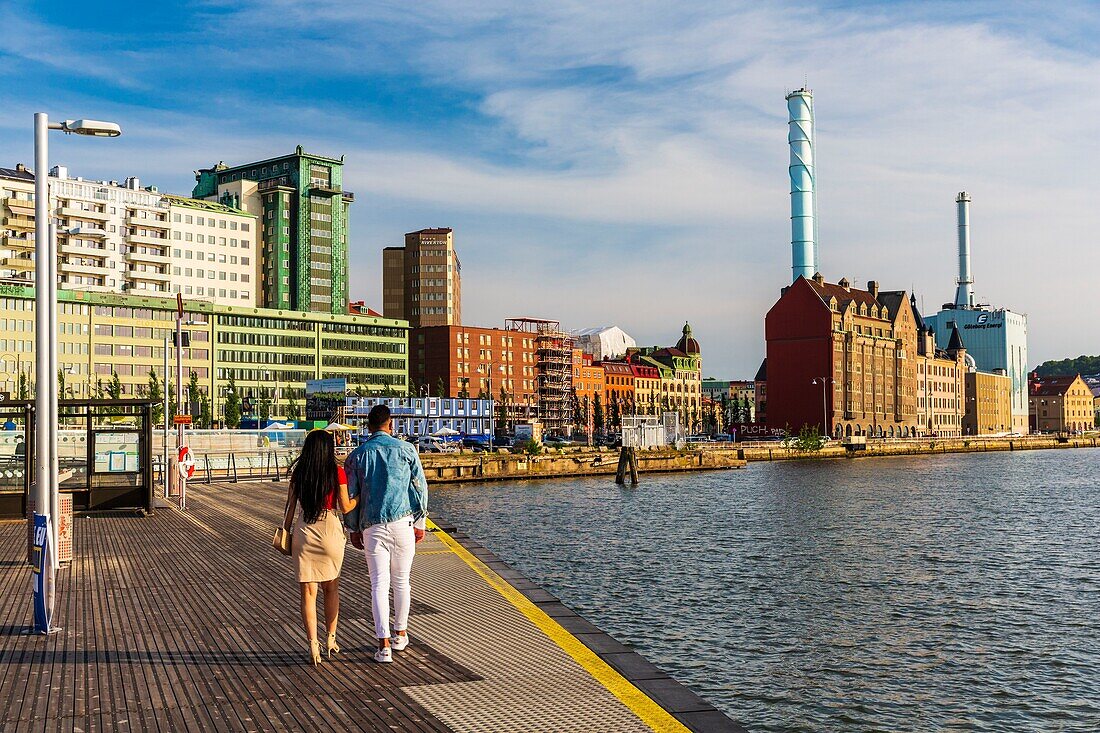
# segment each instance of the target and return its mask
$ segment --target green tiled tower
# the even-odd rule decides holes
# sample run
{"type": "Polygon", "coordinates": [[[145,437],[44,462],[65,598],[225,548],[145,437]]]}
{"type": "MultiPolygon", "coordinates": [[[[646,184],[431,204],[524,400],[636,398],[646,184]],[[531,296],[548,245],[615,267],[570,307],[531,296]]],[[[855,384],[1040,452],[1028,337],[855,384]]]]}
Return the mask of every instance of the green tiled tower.
{"type": "Polygon", "coordinates": [[[196,172],[195,198],[219,201],[260,216],[260,249],[263,265],[262,300],[264,307],[338,314],[346,313],[348,304],[347,258],[348,254],[348,212],[355,195],[342,189],[342,160],[306,153],[300,145],[293,154],[230,167],[222,163],[196,172]]]}

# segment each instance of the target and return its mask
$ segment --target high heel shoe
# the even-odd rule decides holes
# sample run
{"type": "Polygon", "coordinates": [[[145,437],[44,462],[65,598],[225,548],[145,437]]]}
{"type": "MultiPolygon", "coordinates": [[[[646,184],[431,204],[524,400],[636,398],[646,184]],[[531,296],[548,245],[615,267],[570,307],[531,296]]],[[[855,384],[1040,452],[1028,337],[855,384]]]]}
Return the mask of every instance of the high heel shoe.
{"type": "Polygon", "coordinates": [[[321,659],[321,646],[319,641],[314,640],[310,642],[310,659],[314,667],[318,665],[321,659]]]}
{"type": "Polygon", "coordinates": [[[330,632],[327,637],[327,653],[330,660],[334,653],[338,654],[342,651],[336,641],[336,632],[330,632]]]}

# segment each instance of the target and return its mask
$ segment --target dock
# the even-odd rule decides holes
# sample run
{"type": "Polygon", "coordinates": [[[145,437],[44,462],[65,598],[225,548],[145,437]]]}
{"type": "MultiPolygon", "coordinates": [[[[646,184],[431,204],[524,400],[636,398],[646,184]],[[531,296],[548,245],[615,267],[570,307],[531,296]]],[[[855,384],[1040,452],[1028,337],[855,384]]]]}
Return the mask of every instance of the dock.
{"type": "Polygon", "coordinates": [[[341,579],[340,656],[310,666],[291,561],[269,547],[285,496],[285,482],[193,485],[185,512],[161,506],[152,516],[109,514],[76,517],[74,525],[75,562],[58,572],[57,634],[31,636],[30,572],[25,563],[26,529],[24,522],[0,523],[0,731],[241,731],[342,730],[467,732],[578,731],[742,731],[741,727],[633,651],[607,635],[453,527],[440,522],[420,545],[414,569],[410,645],[391,665],[375,665],[368,572],[362,556],[349,545],[341,579]]]}

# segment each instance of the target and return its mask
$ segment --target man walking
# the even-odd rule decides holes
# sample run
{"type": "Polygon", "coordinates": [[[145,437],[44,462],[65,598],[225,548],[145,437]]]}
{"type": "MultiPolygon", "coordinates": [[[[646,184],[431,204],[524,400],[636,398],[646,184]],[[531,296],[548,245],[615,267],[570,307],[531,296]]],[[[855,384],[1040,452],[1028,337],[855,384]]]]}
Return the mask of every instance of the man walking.
{"type": "Polygon", "coordinates": [[[407,627],[411,599],[410,576],[416,544],[424,538],[427,512],[427,484],[417,452],[411,444],[393,437],[390,410],[386,405],[375,405],[368,415],[369,438],[349,455],[345,462],[350,497],[361,497],[356,507],[343,518],[353,545],[364,552],[368,565],[372,591],[372,610],[378,647],[373,658],[378,663],[392,663],[392,651],[401,651],[409,645],[407,627]],[[389,594],[392,587],[394,603],[394,620],[391,638],[389,594]]]}

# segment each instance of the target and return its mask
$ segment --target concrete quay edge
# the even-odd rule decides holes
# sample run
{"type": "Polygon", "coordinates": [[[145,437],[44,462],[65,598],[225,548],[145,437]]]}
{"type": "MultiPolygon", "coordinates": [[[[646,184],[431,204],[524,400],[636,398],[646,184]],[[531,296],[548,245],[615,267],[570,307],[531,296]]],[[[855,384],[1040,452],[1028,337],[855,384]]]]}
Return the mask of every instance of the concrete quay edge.
{"type": "MultiPolygon", "coordinates": [[[[559,628],[561,633],[578,641],[623,679],[693,733],[746,733],[746,729],[628,646],[620,642],[575,612],[555,596],[506,563],[489,550],[445,519],[433,517],[433,531],[444,534],[477,560],[501,582],[520,594],[559,628]]],[[[614,685],[601,680],[610,690],[614,685]]]]}

